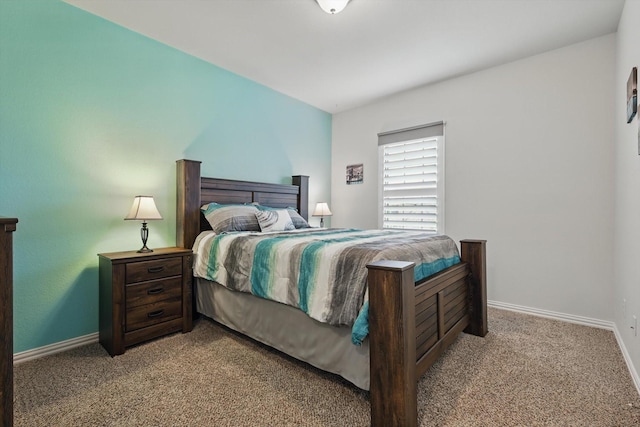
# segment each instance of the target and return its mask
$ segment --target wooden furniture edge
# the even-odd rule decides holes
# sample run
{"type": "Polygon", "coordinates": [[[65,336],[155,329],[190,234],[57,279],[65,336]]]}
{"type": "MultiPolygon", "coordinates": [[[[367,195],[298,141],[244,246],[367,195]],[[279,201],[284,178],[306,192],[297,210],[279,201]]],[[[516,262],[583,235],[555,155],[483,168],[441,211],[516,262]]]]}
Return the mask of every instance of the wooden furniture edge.
{"type": "Polygon", "coordinates": [[[463,331],[473,335],[484,337],[488,332],[487,309],[487,294],[486,263],[486,240],[478,240],[466,239],[461,241],[461,260],[469,265],[470,270],[469,281],[470,303],[469,311],[470,321],[468,327],[463,331]]]}
{"type": "Polygon", "coordinates": [[[12,427],[13,423],[13,306],[13,234],[17,229],[18,218],[0,217],[0,317],[0,426],[12,427]]]}
{"type": "Polygon", "coordinates": [[[176,180],[177,185],[176,194],[177,199],[176,210],[176,246],[186,248],[191,248],[199,232],[200,212],[200,190],[201,186],[200,173],[200,168],[201,162],[191,160],[183,159],[177,161],[176,180]]]}
{"type": "Polygon", "coordinates": [[[379,261],[368,265],[370,365],[370,389],[371,427],[390,427],[394,426],[413,427],[417,426],[417,396],[414,279],[414,263],[395,261],[379,261]]]}
{"type": "Polygon", "coordinates": [[[305,175],[293,175],[292,178],[292,185],[299,187],[297,202],[297,206],[299,214],[307,221],[309,217],[309,211],[308,189],[309,177],[305,175]]]}

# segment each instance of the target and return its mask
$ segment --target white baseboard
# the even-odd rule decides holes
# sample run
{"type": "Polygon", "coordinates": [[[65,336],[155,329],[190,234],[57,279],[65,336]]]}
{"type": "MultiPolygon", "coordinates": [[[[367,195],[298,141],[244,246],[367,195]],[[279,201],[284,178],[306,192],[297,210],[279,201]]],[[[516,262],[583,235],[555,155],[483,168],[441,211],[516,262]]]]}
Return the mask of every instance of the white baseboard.
{"type": "Polygon", "coordinates": [[[84,345],[98,342],[99,335],[98,332],[94,333],[67,340],[40,347],[33,349],[13,354],[13,361],[14,365],[31,360],[62,352],[84,345]]]}
{"type": "Polygon", "coordinates": [[[512,304],[493,301],[488,301],[487,305],[491,307],[523,313],[556,320],[605,329],[613,331],[622,354],[637,391],[640,395],[640,377],[632,362],[632,361],[615,323],[613,322],[556,312],[512,304]]]}
{"type": "Polygon", "coordinates": [[[572,323],[599,328],[602,329],[613,330],[615,325],[613,322],[596,319],[580,316],[545,310],[529,307],[495,301],[488,301],[487,305],[491,307],[518,312],[572,323]]]}
{"type": "Polygon", "coordinates": [[[639,394],[640,392],[640,377],[631,360],[631,358],[616,325],[614,323],[614,327],[613,331],[615,335],[625,361],[629,370],[634,383],[639,394]]]}

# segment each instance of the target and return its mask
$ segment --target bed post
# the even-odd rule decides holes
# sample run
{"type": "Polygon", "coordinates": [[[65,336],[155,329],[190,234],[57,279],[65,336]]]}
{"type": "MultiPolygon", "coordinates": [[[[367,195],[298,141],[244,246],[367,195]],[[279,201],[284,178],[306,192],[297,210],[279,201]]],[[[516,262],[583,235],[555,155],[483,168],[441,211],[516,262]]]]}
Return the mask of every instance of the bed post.
{"type": "Polygon", "coordinates": [[[308,220],[308,211],[309,207],[308,196],[308,190],[309,176],[301,175],[293,175],[292,178],[292,184],[299,187],[299,191],[297,200],[298,206],[298,213],[306,220],[308,220]]]}
{"type": "Polygon", "coordinates": [[[379,261],[368,265],[370,349],[370,383],[371,427],[415,427],[417,423],[417,393],[416,360],[414,263],[395,261],[379,261]]]}
{"type": "Polygon", "coordinates": [[[196,161],[183,159],[177,161],[176,180],[177,184],[176,223],[176,246],[191,249],[200,230],[199,228],[200,220],[200,193],[201,189],[200,168],[201,161],[196,161]]]}
{"type": "Polygon", "coordinates": [[[470,323],[463,332],[483,337],[488,333],[487,312],[486,268],[486,240],[473,240],[467,239],[461,241],[461,260],[469,265],[470,269],[469,282],[470,304],[469,311],[470,323]]]}

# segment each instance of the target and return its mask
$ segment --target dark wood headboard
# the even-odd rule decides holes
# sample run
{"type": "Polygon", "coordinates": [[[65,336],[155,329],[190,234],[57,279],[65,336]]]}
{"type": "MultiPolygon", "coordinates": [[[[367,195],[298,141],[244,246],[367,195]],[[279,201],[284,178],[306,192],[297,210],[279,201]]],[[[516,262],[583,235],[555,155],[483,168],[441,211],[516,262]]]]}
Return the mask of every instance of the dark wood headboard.
{"type": "Polygon", "coordinates": [[[200,161],[182,159],[177,161],[176,181],[177,187],[176,247],[191,248],[198,234],[203,230],[211,228],[199,210],[202,205],[213,202],[224,204],[258,203],[265,206],[280,208],[295,207],[303,218],[308,219],[308,183],[309,177],[304,175],[296,175],[292,177],[292,185],[254,182],[202,177],[200,175],[200,161]]]}

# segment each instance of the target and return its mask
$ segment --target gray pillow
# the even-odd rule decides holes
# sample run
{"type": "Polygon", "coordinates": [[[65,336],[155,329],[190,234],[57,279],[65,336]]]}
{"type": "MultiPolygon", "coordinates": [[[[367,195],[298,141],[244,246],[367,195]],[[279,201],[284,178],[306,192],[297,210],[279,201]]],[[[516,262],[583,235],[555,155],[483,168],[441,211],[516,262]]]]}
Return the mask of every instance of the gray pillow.
{"type": "Polygon", "coordinates": [[[201,207],[201,210],[215,233],[220,233],[234,231],[261,231],[256,215],[259,212],[256,206],[250,205],[238,205],[234,204],[224,205],[216,203],[210,203],[201,207]]]}

